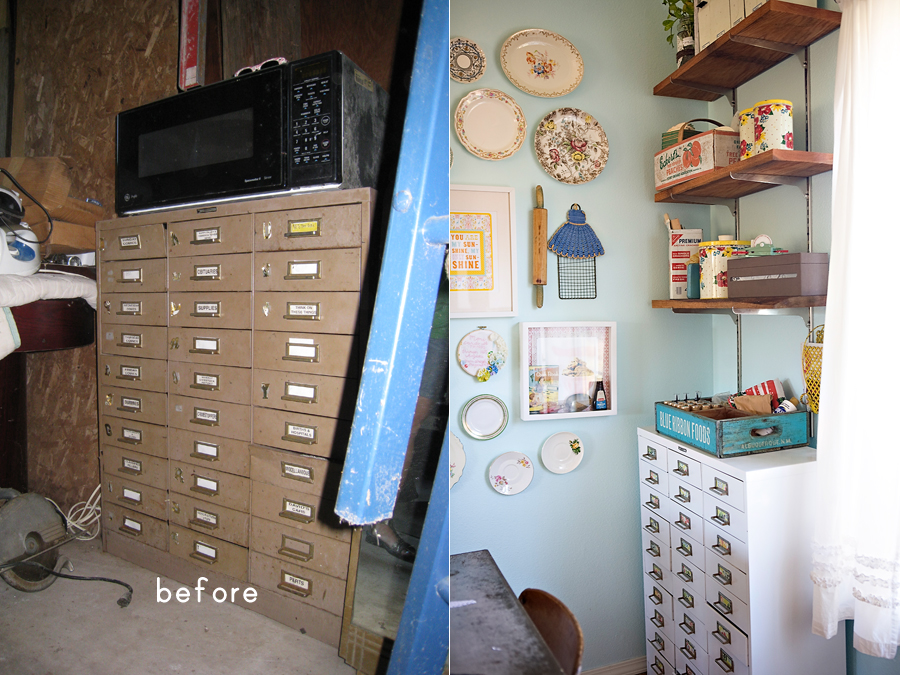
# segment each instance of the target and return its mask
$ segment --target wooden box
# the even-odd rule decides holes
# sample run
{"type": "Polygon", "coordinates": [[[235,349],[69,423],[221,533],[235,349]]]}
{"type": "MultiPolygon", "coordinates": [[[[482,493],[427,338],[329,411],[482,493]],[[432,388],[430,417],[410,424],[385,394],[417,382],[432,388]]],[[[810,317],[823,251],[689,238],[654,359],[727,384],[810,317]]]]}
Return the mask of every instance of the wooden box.
{"type": "Polygon", "coordinates": [[[701,411],[689,412],[664,402],[656,402],[655,407],[657,432],[720,458],[759,453],[806,445],[809,437],[808,416],[805,411],[767,415],[754,415],[731,408],[717,408],[701,411]]]}
{"type": "Polygon", "coordinates": [[[728,298],[767,297],[819,296],[827,294],[828,274],[828,253],[790,253],[767,256],[747,256],[740,258],[731,258],[728,262],[728,298]]]}

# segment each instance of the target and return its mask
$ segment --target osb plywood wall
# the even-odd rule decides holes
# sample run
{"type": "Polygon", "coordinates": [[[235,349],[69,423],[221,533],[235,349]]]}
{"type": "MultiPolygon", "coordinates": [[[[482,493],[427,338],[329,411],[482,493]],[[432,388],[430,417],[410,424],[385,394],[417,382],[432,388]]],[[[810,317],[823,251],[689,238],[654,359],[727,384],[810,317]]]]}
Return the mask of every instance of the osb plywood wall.
{"type": "MultiPolygon", "coordinates": [[[[114,215],[115,114],[176,93],[179,0],[17,0],[15,88],[11,143],[13,156],[58,156],[71,168],[72,196],[97,198],[114,215]]],[[[238,68],[276,55],[293,59],[339,48],[390,92],[396,39],[415,40],[400,28],[417,0],[385,0],[221,0],[224,74],[227,78],[238,68]]],[[[50,497],[65,508],[87,497],[99,481],[95,346],[78,349],[27,355],[29,489],[50,497]]]]}

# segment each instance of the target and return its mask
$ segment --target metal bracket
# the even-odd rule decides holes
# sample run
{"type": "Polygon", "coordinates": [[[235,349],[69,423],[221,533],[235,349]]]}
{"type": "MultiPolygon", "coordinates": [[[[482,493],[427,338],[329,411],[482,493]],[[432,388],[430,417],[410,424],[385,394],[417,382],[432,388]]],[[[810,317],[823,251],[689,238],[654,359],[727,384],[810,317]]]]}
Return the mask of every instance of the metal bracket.
{"type": "Polygon", "coordinates": [[[746,36],[738,35],[729,35],[730,41],[749,45],[782,53],[798,55],[805,51],[806,47],[785,43],[746,36]]]}
{"type": "Polygon", "coordinates": [[[687,195],[682,196],[673,194],[668,197],[671,202],[716,206],[723,206],[727,207],[734,213],[737,208],[737,199],[706,197],[695,197],[687,195]]]}
{"type": "Polygon", "coordinates": [[[810,308],[783,308],[761,309],[744,309],[738,308],[732,310],[735,315],[761,315],[759,316],[792,315],[799,316],[804,322],[808,331],[811,329],[811,313],[810,308]]]}
{"type": "Polygon", "coordinates": [[[734,172],[730,172],[730,177],[735,180],[776,185],[791,185],[798,188],[806,196],[808,188],[808,179],[804,177],[785,176],[765,174],[734,172]]]}

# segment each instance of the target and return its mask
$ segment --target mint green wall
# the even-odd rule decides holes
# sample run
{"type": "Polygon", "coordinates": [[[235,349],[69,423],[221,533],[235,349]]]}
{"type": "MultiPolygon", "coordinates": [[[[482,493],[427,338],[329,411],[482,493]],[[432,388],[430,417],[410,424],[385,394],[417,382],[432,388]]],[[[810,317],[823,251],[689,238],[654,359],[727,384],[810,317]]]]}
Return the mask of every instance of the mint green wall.
{"type": "Polygon", "coordinates": [[[485,76],[470,86],[451,81],[451,110],[472,89],[495,88],[510,94],[523,109],[528,122],[526,143],[514,156],[496,163],[469,154],[451,131],[454,160],[450,183],[513,187],[516,192],[516,210],[518,315],[512,318],[452,319],[449,340],[453,353],[460,338],[482,324],[502,334],[510,349],[508,365],[486,383],[479,383],[450,359],[451,430],[463,443],[468,458],[462,478],[451,490],[451,553],[489,548],[516,594],[528,587],[540,587],[560,597],[579,618],[585,633],[584,671],[644,655],[644,637],[636,427],[653,424],[652,403],[685,391],[708,390],[713,378],[711,318],[704,316],[683,317],[649,307],[651,299],[668,297],[664,211],[688,225],[709,229],[709,208],[655,205],[651,156],[658,150],[662,131],[683,120],[707,116],[707,104],[652,96],[653,87],[674,69],[674,54],[661,27],[666,9],[657,1],[582,0],[551,3],[528,0],[451,0],[451,37],[462,36],[479,43],[488,58],[485,76]],[[618,416],[569,421],[520,421],[518,322],[576,320],[616,321],[618,325],[618,416]],[[549,255],[549,277],[543,309],[536,309],[531,281],[531,224],[535,185],[543,186],[551,234],[564,221],[568,207],[578,201],[607,251],[597,262],[598,296],[596,300],[559,300],[555,255],[549,255]],[[576,107],[596,117],[609,137],[610,158],[599,178],[574,187],[554,181],[540,166],[533,149],[534,129],[546,114],[560,107],[576,107]],[[520,91],[503,75],[498,54],[504,41],[516,31],[538,27],[562,34],[578,48],[585,62],[585,77],[575,91],[561,98],[538,98],[520,91]],[[468,399],[483,392],[499,396],[510,408],[510,423],[499,438],[477,442],[462,431],[457,414],[468,399]],[[504,497],[493,491],[486,478],[492,459],[509,450],[523,451],[536,463],[533,483],[519,495],[504,497]],[[576,432],[586,444],[584,459],[576,470],[563,476],[550,473],[540,463],[540,447],[549,436],[560,431],[576,432]]]}

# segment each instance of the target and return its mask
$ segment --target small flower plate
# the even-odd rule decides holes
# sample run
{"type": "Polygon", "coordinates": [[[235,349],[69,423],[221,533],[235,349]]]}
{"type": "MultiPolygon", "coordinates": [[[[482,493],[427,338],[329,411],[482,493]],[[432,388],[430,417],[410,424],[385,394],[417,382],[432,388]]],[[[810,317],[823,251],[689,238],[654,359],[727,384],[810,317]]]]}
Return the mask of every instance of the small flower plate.
{"type": "Polygon", "coordinates": [[[517,452],[508,452],[497,457],[491,465],[489,471],[489,480],[494,490],[503,495],[515,495],[525,490],[532,481],[534,470],[531,460],[524,454],[517,452]]]}
{"type": "Polygon", "coordinates": [[[581,463],[584,453],[584,444],[577,435],[567,432],[558,432],[546,440],[541,449],[541,461],[548,470],[557,474],[563,474],[571,472],[581,463]]]}

